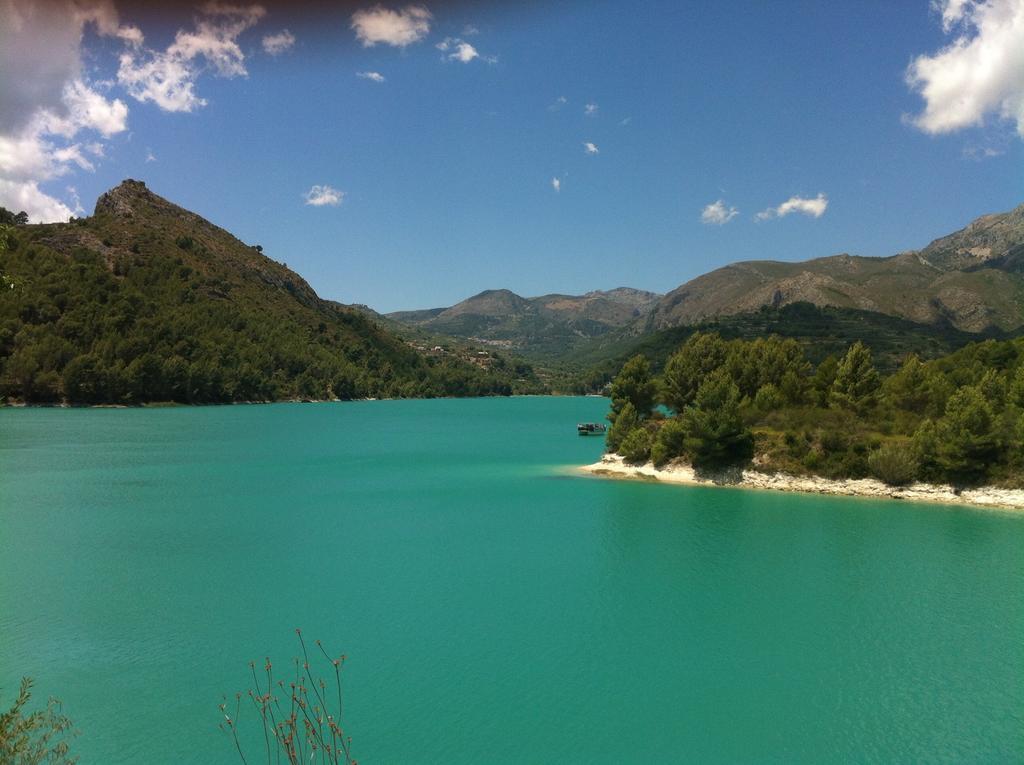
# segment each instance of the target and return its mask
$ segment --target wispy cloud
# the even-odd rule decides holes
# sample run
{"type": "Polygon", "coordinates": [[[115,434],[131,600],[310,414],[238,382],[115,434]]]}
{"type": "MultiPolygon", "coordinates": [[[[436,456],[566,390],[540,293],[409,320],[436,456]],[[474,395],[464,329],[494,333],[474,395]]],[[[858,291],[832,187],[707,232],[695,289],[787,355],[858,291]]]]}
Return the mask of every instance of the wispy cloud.
{"type": "Polygon", "coordinates": [[[371,47],[379,43],[397,47],[405,47],[421,40],[429,33],[432,15],[428,9],[421,5],[410,5],[398,11],[385,8],[379,4],[369,8],[356,11],[351,17],[351,27],[364,47],[371,47]]]}
{"type": "Polygon", "coordinates": [[[149,163],[158,161],[157,158],[151,149],[147,148],[144,162],[149,163]]]}
{"type": "Polygon", "coordinates": [[[558,111],[568,103],[568,99],[564,96],[559,96],[547,107],[549,111],[558,111]]]}
{"type": "Polygon", "coordinates": [[[553,177],[551,180],[551,185],[553,189],[556,193],[560,192],[562,180],[557,177],[553,177]]]}
{"type": "Polygon", "coordinates": [[[766,209],[756,214],[756,220],[766,220],[777,217],[784,217],[793,213],[798,213],[819,219],[825,212],[829,203],[825,193],[820,193],[814,198],[804,198],[796,196],[790,198],[777,207],[766,209]]]}
{"type": "Polygon", "coordinates": [[[120,57],[117,79],[132,97],[141,102],[152,102],[167,112],[189,112],[207,104],[195,92],[195,82],[201,71],[198,60],[202,59],[218,76],[228,78],[247,75],[245,56],[237,41],[241,34],[262,19],[266,12],[261,5],[244,6],[223,5],[211,2],[206,4],[192,31],[178,30],[173,43],[164,51],[125,52],[120,57]]]}
{"type": "Polygon", "coordinates": [[[287,51],[293,47],[296,41],[295,36],[286,28],[275,34],[265,35],[262,39],[262,46],[265,53],[272,56],[277,56],[287,51]]]}
{"type": "Polygon", "coordinates": [[[1004,149],[987,146],[968,146],[963,149],[962,153],[963,157],[972,160],[981,161],[1006,154],[1004,149]]]}
{"type": "Polygon", "coordinates": [[[701,222],[708,225],[723,225],[729,222],[739,214],[739,210],[734,207],[727,206],[722,199],[720,199],[705,206],[702,211],[701,216],[701,222]]]}
{"type": "Polygon", "coordinates": [[[1016,124],[1017,134],[1024,139],[1024,0],[936,0],[935,5],[941,8],[943,29],[948,34],[956,32],[957,37],[944,48],[933,55],[920,55],[908,67],[905,77],[910,88],[920,93],[926,103],[922,114],[908,118],[912,124],[928,134],[951,133],[968,127],[984,125],[985,117],[992,114],[1016,124]]]}
{"type": "Polygon", "coordinates": [[[595,116],[599,111],[599,105],[593,102],[588,102],[584,107],[584,114],[587,116],[595,116]]]}
{"type": "Polygon", "coordinates": [[[599,149],[594,143],[590,142],[584,142],[583,144],[585,153],[588,155],[595,155],[599,154],[599,149]]]}
{"type": "Polygon", "coordinates": [[[378,72],[374,71],[362,71],[356,73],[356,76],[360,78],[369,80],[378,83],[382,83],[386,80],[385,76],[378,72]]]}
{"type": "Polygon", "coordinates": [[[327,206],[339,206],[343,200],[345,193],[328,185],[314,185],[304,194],[305,204],[316,207],[327,206]]]}

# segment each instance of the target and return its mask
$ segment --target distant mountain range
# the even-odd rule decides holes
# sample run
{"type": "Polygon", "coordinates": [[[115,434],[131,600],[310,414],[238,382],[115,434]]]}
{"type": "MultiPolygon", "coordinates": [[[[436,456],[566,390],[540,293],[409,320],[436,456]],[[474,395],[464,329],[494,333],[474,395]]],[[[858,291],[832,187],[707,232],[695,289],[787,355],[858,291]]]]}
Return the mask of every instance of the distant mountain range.
{"type": "Polygon", "coordinates": [[[390,313],[386,315],[388,319],[436,333],[473,340],[482,344],[530,352],[536,356],[557,356],[585,343],[592,338],[599,337],[642,320],[663,296],[651,292],[622,287],[606,291],[593,291],[579,296],[555,294],[526,298],[505,289],[487,290],[450,307],[390,313]]]}
{"type": "Polygon", "coordinates": [[[884,258],[861,257],[845,254],[794,263],[771,261],[745,261],[726,266],[687,282],[666,294],[647,316],[645,328],[660,329],[691,324],[701,320],[801,302],[817,305],[873,311],[924,324],[945,323],[966,331],[977,332],[992,328],[1012,331],[1024,324],[1024,204],[1009,212],[981,217],[956,233],[937,239],[920,251],[911,251],[884,258]]]}
{"type": "MultiPolygon", "coordinates": [[[[751,327],[764,325],[766,319],[753,316],[763,309],[776,310],[795,304],[834,309],[829,318],[845,327],[885,326],[890,342],[897,326],[905,337],[917,327],[925,334],[960,340],[973,334],[1000,335],[1024,328],[1024,208],[1023,204],[1010,212],[981,217],[960,231],[934,241],[923,249],[881,258],[843,254],[801,262],[745,261],[720,268],[683,284],[664,295],[626,288],[577,296],[553,295],[525,299],[507,290],[488,290],[451,307],[389,313],[388,319],[438,333],[500,345],[539,360],[575,358],[594,362],[657,332],[715,322],[729,317],[752,314],[751,327]],[[869,313],[905,320],[903,324],[871,320],[869,313]]],[[[773,314],[784,319],[798,317],[802,328],[806,328],[808,313],[804,311],[773,314]]],[[[785,321],[773,331],[787,330],[785,321]]]]}

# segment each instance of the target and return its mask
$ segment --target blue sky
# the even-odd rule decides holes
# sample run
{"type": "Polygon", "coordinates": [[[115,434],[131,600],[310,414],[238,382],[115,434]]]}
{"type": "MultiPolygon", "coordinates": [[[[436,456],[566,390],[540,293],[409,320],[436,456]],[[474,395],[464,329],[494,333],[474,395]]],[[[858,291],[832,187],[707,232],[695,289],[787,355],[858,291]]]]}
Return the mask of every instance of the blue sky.
{"type": "MultiPolygon", "coordinates": [[[[89,212],[97,195],[126,177],[144,179],[152,190],[208,218],[302,274],[323,297],[367,304],[381,311],[448,305],[486,288],[504,287],[525,295],[633,286],[662,292],[711,269],[742,259],[798,260],[843,252],[879,256],[919,247],[981,215],[1024,203],[1024,68],[1016,69],[1015,42],[1024,50],[1024,1],[973,3],[945,3],[604,3],[419,5],[428,15],[410,16],[409,5],[383,6],[399,15],[365,27],[380,37],[369,47],[358,39],[353,13],[380,13],[380,6],[323,6],[298,12],[273,5],[243,21],[182,8],[149,15],[109,3],[81,24],[77,77],[104,105],[58,135],[52,126],[32,134],[52,154],[77,145],[81,156],[4,178],[4,138],[0,135],[0,204],[39,203],[29,187],[73,210],[75,193],[89,212]],[[160,60],[181,29],[193,47],[183,57],[194,104],[146,99],[143,63],[160,60]],[[971,55],[994,57],[1003,70],[964,79],[956,66],[971,55]],[[309,205],[306,196],[315,185],[341,192],[337,204],[309,205]],[[295,42],[274,56],[264,50],[263,39],[287,29],[295,42]],[[918,86],[907,84],[908,66],[924,56],[918,86]],[[478,55],[465,62],[453,57],[462,43],[478,55]],[[133,82],[118,57],[132,54],[133,82]]],[[[26,97],[5,126],[8,152],[29,152],[25,126],[36,104],[26,97]]],[[[75,113],[64,90],[58,109],[75,113]]],[[[31,23],[13,34],[33,35],[31,23]]],[[[39,33],[45,46],[57,33],[39,33]]]]}

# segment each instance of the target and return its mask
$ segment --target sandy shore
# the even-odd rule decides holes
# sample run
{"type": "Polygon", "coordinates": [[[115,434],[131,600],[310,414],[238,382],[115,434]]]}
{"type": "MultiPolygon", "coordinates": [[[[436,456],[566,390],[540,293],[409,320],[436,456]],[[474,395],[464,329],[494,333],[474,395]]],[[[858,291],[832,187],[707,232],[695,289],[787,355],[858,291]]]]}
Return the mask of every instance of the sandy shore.
{"type": "Polygon", "coordinates": [[[599,462],[579,468],[584,473],[606,478],[652,480],[674,483],[707,486],[719,486],[838,495],[858,496],[956,504],[1007,510],[1024,511],[1024,491],[994,488],[982,488],[955,492],[953,487],[918,483],[903,487],[892,487],[873,479],[832,480],[820,477],[796,476],[780,473],[771,474],[750,470],[733,470],[711,475],[699,474],[690,466],[683,464],[670,464],[659,469],[648,463],[641,465],[627,465],[619,455],[604,455],[599,462]]]}

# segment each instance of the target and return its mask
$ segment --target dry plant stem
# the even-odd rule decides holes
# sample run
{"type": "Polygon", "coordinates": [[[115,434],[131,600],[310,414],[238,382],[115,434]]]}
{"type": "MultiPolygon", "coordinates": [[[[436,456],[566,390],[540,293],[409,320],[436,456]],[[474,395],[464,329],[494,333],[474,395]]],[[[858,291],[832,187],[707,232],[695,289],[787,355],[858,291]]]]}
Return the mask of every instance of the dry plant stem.
{"type": "MultiPolygon", "coordinates": [[[[300,630],[296,630],[302,651],[302,658],[295,657],[295,679],[286,685],[283,679],[275,681],[272,665],[268,657],[264,663],[265,681],[256,673],[254,661],[249,663],[253,685],[248,695],[262,722],[267,764],[305,765],[312,762],[357,765],[351,756],[351,739],[346,736],[342,723],[343,697],[340,678],[346,656],[333,659],[325,651],[320,641],[316,641],[317,647],[334,668],[335,694],[329,694],[327,681],[322,677],[314,677],[307,648],[300,630]],[[331,713],[329,698],[336,696],[338,708],[337,717],[331,713]],[[287,713],[282,704],[282,695],[287,692],[290,705],[287,713]]],[[[248,765],[237,728],[242,696],[236,695],[236,712],[234,720],[226,712],[223,703],[221,709],[243,765],[248,765]]]]}

